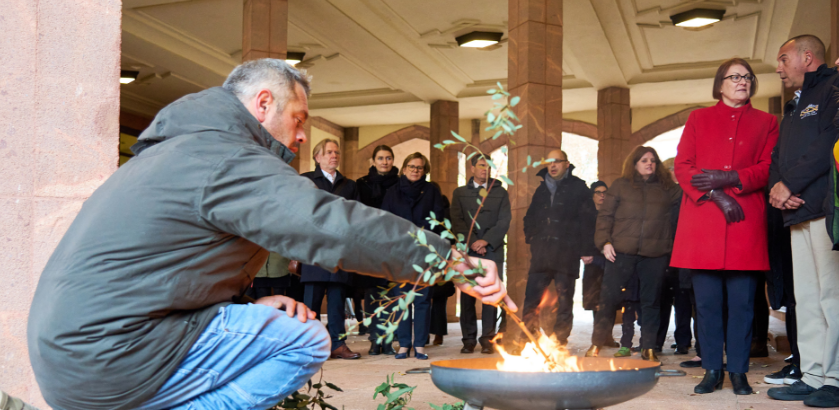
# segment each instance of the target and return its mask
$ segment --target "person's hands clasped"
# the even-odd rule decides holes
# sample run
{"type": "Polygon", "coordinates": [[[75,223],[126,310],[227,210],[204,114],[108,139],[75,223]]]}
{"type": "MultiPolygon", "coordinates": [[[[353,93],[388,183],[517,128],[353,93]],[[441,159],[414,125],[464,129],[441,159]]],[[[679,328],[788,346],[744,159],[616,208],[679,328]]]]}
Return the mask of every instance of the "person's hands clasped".
{"type": "Polygon", "coordinates": [[[719,190],[715,190],[710,193],[709,199],[717,205],[723,213],[727,222],[730,223],[735,223],[743,221],[745,218],[744,213],[742,208],[736,200],[724,192],[719,190]]]}
{"type": "Polygon", "coordinates": [[[296,314],[301,323],[306,323],[308,319],[316,319],[316,313],[308,308],[305,304],[298,302],[289,297],[280,295],[262,297],[254,302],[256,304],[270,306],[278,309],[285,310],[289,317],[294,317],[296,314]]]}
{"type": "MultiPolygon", "coordinates": [[[[475,287],[467,283],[454,283],[460,290],[480,300],[483,304],[497,305],[503,300],[509,309],[514,312],[518,310],[517,306],[507,294],[505,284],[499,279],[497,266],[493,261],[472,257],[468,257],[470,262],[475,266],[478,266],[479,260],[485,271],[484,276],[476,275],[472,278],[477,284],[475,287]]],[[[462,273],[471,268],[465,263],[459,263],[453,267],[457,271],[462,273]]],[[[451,258],[452,260],[463,256],[461,253],[453,249],[451,258]]]]}
{"type": "Polygon", "coordinates": [[[615,262],[616,254],[615,250],[612,244],[608,243],[604,245],[603,250],[603,254],[607,260],[608,260],[613,263],[615,262]]]}
{"type": "Polygon", "coordinates": [[[710,190],[736,186],[741,182],[737,171],[732,171],[714,170],[702,169],[702,173],[693,175],[691,179],[691,185],[697,189],[703,191],[710,191],[710,190]]]}
{"type": "Polygon", "coordinates": [[[487,251],[486,248],[489,245],[487,241],[481,239],[474,241],[471,247],[472,251],[473,251],[481,255],[485,255],[487,251]]]}
{"type": "Polygon", "coordinates": [[[774,185],[770,191],[769,197],[769,201],[772,206],[778,209],[796,209],[794,208],[786,208],[785,206],[792,196],[792,193],[787,187],[784,183],[779,181],[774,185]]]}
{"type": "Polygon", "coordinates": [[[800,194],[795,194],[790,196],[788,200],[784,203],[783,208],[787,210],[794,210],[799,208],[806,202],[800,198],[800,194]]]}

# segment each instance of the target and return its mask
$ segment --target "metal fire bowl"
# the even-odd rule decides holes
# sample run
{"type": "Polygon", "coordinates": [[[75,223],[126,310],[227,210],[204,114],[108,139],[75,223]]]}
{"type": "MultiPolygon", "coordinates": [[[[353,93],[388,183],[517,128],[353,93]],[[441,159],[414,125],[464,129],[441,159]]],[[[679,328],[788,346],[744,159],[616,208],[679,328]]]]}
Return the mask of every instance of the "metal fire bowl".
{"type": "Polygon", "coordinates": [[[596,409],[621,403],[645,394],[653,388],[661,374],[659,364],[635,359],[580,358],[582,372],[553,373],[539,372],[508,372],[496,370],[496,364],[501,358],[481,358],[437,361],[431,363],[432,382],[441,390],[467,402],[467,408],[480,409],[484,406],[501,410],[520,410],[596,409]],[[609,362],[613,360],[617,371],[611,371],[609,362]]]}

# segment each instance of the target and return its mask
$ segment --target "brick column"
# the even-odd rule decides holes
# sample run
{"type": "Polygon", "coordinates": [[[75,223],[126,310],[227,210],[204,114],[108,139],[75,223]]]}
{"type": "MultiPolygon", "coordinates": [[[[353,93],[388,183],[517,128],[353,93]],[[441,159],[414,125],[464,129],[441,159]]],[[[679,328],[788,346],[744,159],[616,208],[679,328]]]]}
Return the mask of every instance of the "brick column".
{"type": "Polygon", "coordinates": [[[342,172],[348,179],[356,180],[367,174],[367,158],[359,158],[358,149],[358,145],[359,127],[344,128],[341,166],[342,172]]]}
{"type": "MultiPolygon", "coordinates": [[[[529,246],[525,244],[522,221],[533,195],[541,180],[536,174],[539,170],[530,168],[525,173],[521,172],[529,155],[535,161],[544,157],[552,150],[561,147],[562,128],[562,0],[509,0],[508,87],[512,94],[522,98],[515,111],[524,125],[514,137],[516,144],[509,144],[509,176],[514,183],[509,189],[512,211],[512,221],[508,235],[507,266],[507,286],[510,294],[518,305],[522,307],[530,259],[529,246]]],[[[511,322],[506,329],[513,334],[518,333],[517,327],[511,322]]]]}
{"type": "Polygon", "coordinates": [[[287,51],[288,11],[288,0],[244,0],[242,51],[242,60],[247,61],[262,58],[272,58],[285,59],[287,51]]]}
{"type": "Polygon", "coordinates": [[[597,125],[599,145],[598,154],[598,177],[609,185],[621,175],[624,160],[633,147],[631,141],[631,127],[630,96],[628,88],[610,87],[598,91],[597,125]]]}
{"type": "Polygon", "coordinates": [[[0,85],[0,154],[3,176],[0,182],[0,284],[0,388],[40,408],[47,408],[33,375],[28,356],[26,329],[30,306],[37,283],[46,262],[87,198],[116,170],[118,158],[121,16],[120,2],[93,0],[82,3],[57,0],[11,0],[6,6],[0,36],[12,48],[0,56],[0,64],[4,71],[0,85]]]}
{"type": "Polygon", "coordinates": [[[839,0],[831,0],[831,7],[830,11],[831,21],[831,31],[829,41],[828,57],[827,66],[833,66],[833,64],[839,57],[839,0]]]}
{"type": "MultiPolygon", "coordinates": [[[[437,101],[431,104],[430,127],[430,142],[431,146],[446,140],[454,140],[451,131],[459,133],[459,114],[458,101],[437,101]]],[[[431,148],[431,180],[439,184],[444,195],[451,199],[453,191],[457,186],[458,163],[457,158],[458,150],[453,148],[442,151],[431,148]]]]}

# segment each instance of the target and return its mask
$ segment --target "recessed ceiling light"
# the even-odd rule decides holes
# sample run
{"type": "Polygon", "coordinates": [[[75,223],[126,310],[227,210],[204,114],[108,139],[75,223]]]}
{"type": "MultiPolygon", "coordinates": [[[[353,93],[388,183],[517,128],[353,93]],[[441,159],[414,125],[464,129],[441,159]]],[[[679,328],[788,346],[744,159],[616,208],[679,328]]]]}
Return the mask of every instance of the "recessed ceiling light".
{"type": "Polygon", "coordinates": [[[501,40],[503,33],[493,32],[486,32],[474,31],[456,38],[459,47],[481,48],[496,44],[501,40]]]}
{"type": "Polygon", "coordinates": [[[703,9],[694,9],[681,13],[670,16],[671,20],[676,27],[696,28],[706,26],[721,21],[725,13],[725,10],[707,9],[703,9]]]}
{"type": "Polygon", "coordinates": [[[125,70],[121,70],[120,83],[123,84],[128,84],[135,81],[136,80],[139,73],[139,71],[125,70]]]}
{"type": "Polygon", "coordinates": [[[302,61],[305,55],[305,52],[287,52],[287,56],[285,60],[285,62],[289,64],[290,65],[294,66],[302,61]]]}

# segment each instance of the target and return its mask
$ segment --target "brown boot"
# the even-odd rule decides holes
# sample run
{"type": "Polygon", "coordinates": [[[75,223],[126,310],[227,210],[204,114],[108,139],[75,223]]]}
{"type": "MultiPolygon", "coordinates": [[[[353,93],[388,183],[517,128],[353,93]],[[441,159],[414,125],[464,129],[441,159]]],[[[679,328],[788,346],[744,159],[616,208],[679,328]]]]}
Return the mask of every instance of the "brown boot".
{"type": "Polygon", "coordinates": [[[347,359],[351,360],[354,359],[358,359],[362,356],[360,354],[351,351],[345,343],[339,347],[335,349],[331,352],[330,359],[347,359]]]}
{"type": "Polygon", "coordinates": [[[648,361],[661,363],[660,362],[660,360],[657,356],[654,350],[655,349],[643,349],[642,352],[641,358],[648,361]]]}
{"type": "Polygon", "coordinates": [[[443,343],[443,335],[436,334],[433,343],[433,345],[442,345],[443,343]]]}

